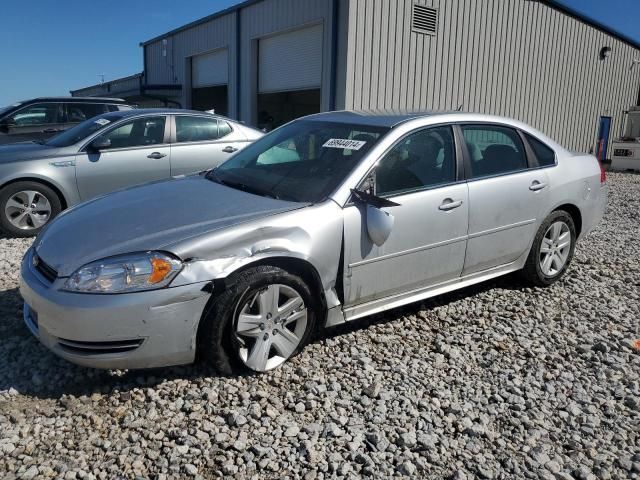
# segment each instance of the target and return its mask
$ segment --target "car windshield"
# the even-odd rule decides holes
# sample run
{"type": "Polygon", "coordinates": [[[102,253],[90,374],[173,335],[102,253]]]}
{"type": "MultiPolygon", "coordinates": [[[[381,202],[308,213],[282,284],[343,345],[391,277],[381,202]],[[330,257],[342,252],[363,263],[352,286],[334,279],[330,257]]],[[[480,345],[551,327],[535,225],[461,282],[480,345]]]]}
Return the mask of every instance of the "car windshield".
{"type": "Polygon", "coordinates": [[[0,117],[7,112],[21,105],[20,101],[16,103],[4,107],[0,107],[0,117]]]}
{"type": "Polygon", "coordinates": [[[275,130],[244,149],[229,160],[207,174],[208,178],[216,182],[264,196],[304,203],[321,201],[333,192],[367,153],[389,129],[385,127],[380,127],[308,120],[300,120],[275,130]]]}
{"type": "Polygon", "coordinates": [[[123,118],[125,116],[111,113],[87,120],[49,139],[45,144],[52,147],[66,147],[79,142],[94,133],[123,118]]]}

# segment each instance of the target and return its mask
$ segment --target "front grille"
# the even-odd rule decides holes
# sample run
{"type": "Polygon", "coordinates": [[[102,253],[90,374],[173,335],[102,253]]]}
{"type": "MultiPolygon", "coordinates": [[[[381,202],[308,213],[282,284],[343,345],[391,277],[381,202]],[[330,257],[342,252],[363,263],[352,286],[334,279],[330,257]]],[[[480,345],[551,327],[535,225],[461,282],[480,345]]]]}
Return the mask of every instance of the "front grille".
{"type": "Polygon", "coordinates": [[[144,340],[142,339],[135,339],[115,341],[89,342],[81,341],[77,341],[59,338],[58,343],[63,349],[72,353],[88,355],[99,355],[117,353],[125,353],[136,349],[141,346],[144,340]]]}
{"type": "Polygon", "coordinates": [[[47,264],[35,253],[32,261],[35,269],[47,280],[52,283],[56,280],[58,276],[58,272],[47,264]]]}

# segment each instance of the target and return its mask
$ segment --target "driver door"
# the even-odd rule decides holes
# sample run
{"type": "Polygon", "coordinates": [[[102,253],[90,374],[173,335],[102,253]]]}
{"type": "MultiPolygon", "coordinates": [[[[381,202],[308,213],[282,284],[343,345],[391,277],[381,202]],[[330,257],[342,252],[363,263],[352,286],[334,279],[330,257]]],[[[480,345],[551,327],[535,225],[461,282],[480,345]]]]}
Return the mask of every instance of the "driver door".
{"type": "Polygon", "coordinates": [[[366,206],[356,204],[348,205],[344,210],[344,239],[345,245],[344,284],[346,309],[383,298],[397,296],[458,278],[463,270],[468,226],[468,187],[458,174],[458,162],[452,128],[448,125],[418,130],[403,138],[379,161],[375,173],[376,195],[390,200],[400,205],[381,208],[395,218],[390,237],[379,247],[371,241],[367,231],[366,206]]]}
{"type": "Polygon", "coordinates": [[[166,116],[148,116],[133,119],[119,124],[101,135],[111,141],[111,147],[93,152],[88,145],[76,156],[76,174],[79,193],[83,201],[118,189],[171,177],[170,164],[170,147],[168,141],[168,124],[166,116]]]}

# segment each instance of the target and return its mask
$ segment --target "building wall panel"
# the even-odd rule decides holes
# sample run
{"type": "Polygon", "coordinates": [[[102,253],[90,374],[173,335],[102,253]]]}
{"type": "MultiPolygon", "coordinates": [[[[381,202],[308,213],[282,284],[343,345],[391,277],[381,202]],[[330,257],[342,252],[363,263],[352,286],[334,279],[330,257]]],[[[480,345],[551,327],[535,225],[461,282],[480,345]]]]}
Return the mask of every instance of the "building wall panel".
{"type": "Polygon", "coordinates": [[[540,2],[519,0],[349,0],[349,28],[346,69],[345,103],[347,108],[369,108],[439,110],[453,110],[462,105],[463,110],[510,116],[531,124],[571,149],[588,151],[595,146],[599,116],[612,116],[611,137],[618,135],[624,110],[636,102],[640,80],[640,66],[631,69],[633,58],[640,58],[640,50],[577,19],[540,2]],[[413,2],[438,9],[438,29],[435,37],[412,32],[410,25],[413,2]],[[598,54],[605,45],[612,49],[609,59],[600,60],[598,54]]]}
{"type": "Polygon", "coordinates": [[[257,44],[260,38],[298,28],[319,24],[323,25],[323,50],[321,100],[321,108],[328,111],[330,103],[332,25],[331,18],[332,0],[306,0],[302,2],[298,0],[265,0],[245,7],[240,12],[241,32],[241,44],[240,87],[242,94],[240,98],[240,119],[252,123],[256,121],[256,87],[258,71],[257,64],[257,57],[258,53],[257,44]]]}
{"type": "Polygon", "coordinates": [[[186,107],[190,107],[191,85],[191,57],[224,48],[228,49],[229,67],[228,75],[229,81],[229,114],[234,117],[237,110],[235,105],[236,91],[236,70],[235,66],[236,52],[235,13],[230,13],[176,33],[166,38],[166,46],[161,39],[145,46],[146,52],[146,83],[150,85],[183,85],[181,104],[186,107]]]}

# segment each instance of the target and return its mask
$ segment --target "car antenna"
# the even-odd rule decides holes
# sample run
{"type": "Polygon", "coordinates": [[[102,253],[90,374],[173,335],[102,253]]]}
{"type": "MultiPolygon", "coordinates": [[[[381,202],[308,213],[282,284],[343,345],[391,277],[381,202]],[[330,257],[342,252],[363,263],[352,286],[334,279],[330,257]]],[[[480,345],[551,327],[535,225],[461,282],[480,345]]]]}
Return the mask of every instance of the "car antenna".
{"type": "Polygon", "coordinates": [[[460,104],[457,109],[458,112],[462,110],[463,106],[463,104],[460,104]]]}

